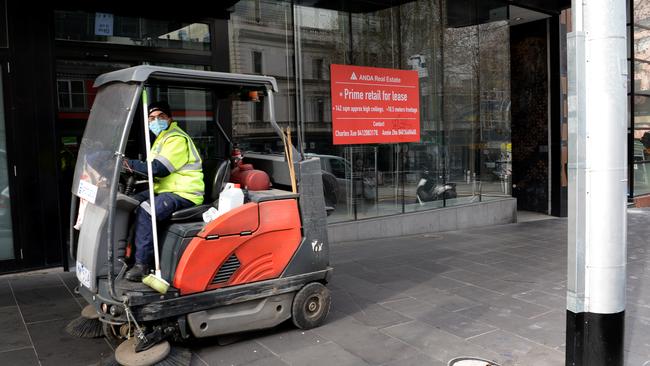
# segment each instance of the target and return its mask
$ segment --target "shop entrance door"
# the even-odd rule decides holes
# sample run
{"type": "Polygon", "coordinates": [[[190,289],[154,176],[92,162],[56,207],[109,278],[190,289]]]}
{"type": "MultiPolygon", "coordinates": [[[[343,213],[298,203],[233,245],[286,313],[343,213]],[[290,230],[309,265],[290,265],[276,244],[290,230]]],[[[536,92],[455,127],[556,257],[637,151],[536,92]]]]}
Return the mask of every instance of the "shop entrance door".
{"type": "Polygon", "coordinates": [[[518,210],[549,214],[549,84],[547,20],[545,19],[511,27],[511,85],[512,105],[511,109],[512,123],[512,170],[513,196],[517,198],[518,210]]]}

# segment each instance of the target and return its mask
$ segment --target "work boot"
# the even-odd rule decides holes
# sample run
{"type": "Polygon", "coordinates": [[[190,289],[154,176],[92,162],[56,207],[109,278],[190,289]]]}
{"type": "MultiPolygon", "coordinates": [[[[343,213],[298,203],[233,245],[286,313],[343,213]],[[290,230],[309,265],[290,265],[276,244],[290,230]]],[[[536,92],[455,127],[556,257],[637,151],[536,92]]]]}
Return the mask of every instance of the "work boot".
{"type": "Polygon", "coordinates": [[[149,274],[149,266],[145,264],[136,263],[132,268],[127,271],[125,275],[125,279],[135,282],[141,282],[143,278],[144,277],[149,274]]]}

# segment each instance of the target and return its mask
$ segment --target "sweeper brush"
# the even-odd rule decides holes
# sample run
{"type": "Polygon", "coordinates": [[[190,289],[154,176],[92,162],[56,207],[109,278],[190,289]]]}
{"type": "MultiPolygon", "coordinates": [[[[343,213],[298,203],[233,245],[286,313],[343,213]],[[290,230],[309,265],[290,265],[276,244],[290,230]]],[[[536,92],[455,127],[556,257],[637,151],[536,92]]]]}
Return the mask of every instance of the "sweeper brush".
{"type": "Polygon", "coordinates": [[[172,346],[167,342],[160,343],[148,350],[136,353],[135,350],[135,338],[132,338],[124,342],[117,348],[115,354],[100,360],[101,361],[93,366],[140,366],[144,365],[161,366],[186,366],[190,365],[192,355],[190,350],[186,348],[172,346]]]}
{"type": "Polygon", "coordinates": [[[73,336],[83,338],[97,338],[103,336],[102,324],[99,319],[99,315],[92,305],[86,305],[82,311],[80,316],[71,321],[66,327],[65,329],[67,333],[73,336]]]}

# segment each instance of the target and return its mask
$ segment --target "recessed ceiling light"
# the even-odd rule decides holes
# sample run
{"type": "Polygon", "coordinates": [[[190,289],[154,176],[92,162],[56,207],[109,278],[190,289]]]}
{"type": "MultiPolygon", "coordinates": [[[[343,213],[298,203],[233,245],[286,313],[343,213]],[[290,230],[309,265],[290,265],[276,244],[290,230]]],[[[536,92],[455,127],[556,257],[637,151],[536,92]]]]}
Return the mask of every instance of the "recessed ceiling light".
{"type": "Polygon", "coordinates": [[[521,17],[517,17],[513,20],[518,21],[520,21],[524,19],[521,17]]]}

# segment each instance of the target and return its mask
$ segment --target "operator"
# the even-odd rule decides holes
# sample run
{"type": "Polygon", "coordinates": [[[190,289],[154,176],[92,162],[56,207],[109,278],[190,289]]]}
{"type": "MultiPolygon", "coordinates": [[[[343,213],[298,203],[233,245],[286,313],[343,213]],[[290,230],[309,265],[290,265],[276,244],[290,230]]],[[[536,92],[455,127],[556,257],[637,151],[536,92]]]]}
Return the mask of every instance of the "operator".
{"type": "MultiPolygon", "coordinates": [[[[152,145],[150,154],[154,186],[156,217],[157,221],[167,220],[175,211],[203,203],[204,185],[201,158],[190,136],[180,128],[172,118],[169,104],[165,101],[159,101],[149,104],[148,109],[149,130],[157,137],[152,145]]],[[[125,273],[126,280],[138,282],[149,273],[154,258],[152,228],[150,210],[149,191],[145,190],[133,196],[142,203],[136,210],[135,237],[135,265],[125,273]]],[[[125,169],[147,174],[147,163],[137,160],[125,160],[125,169]]]]}

